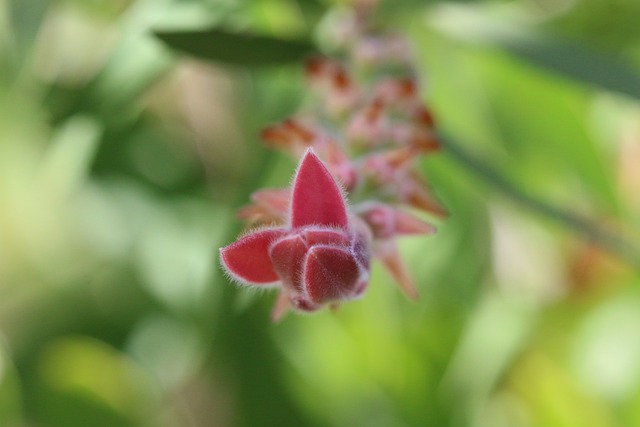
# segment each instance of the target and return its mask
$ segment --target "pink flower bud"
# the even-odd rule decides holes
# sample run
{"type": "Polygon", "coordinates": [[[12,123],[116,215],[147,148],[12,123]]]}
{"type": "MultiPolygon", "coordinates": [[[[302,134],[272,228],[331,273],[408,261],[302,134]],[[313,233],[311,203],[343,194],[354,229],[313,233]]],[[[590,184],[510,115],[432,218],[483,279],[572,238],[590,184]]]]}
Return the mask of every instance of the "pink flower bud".
{"type": "MultiPolygon", "coordinates": [[[[229,246],[220,249],[221,263],[230,276],[242,283],[258,286],[279,285],[291,306],[301,311],[314,311],[327,304],[359,297],[366,289],[369,279],[371,234],[349,216],[343,195],[334,178],[312,150],[308,150],[302,160],[295,177],[291,197],[288,225],[284,227],[261,229],[248,234],[229,246]]],[[[280,317],[286,305],[280,297],[274,311],[274,318],[280,317]]]]}
{"type": "Polygon", "coordinates": [[[409,111],[415,108],[420,102],[418,96],[418,89],[417,82],[414,78],[408,77],[404,77],[400,78],[389,78],[378,82],[375,88],[376,96],[384,101],[385,103],[405,111],[409,111]]]}
{"type": "Polygon", "coordinates": [[[432,234],[436,231],[434,226],[425,222],[409,213],[380,202],[368,202],[359,207],[358,212],[359,216],[368,224],[372,231],[375,239],[385,239],[400,235],[425,234],[432,234]]]}

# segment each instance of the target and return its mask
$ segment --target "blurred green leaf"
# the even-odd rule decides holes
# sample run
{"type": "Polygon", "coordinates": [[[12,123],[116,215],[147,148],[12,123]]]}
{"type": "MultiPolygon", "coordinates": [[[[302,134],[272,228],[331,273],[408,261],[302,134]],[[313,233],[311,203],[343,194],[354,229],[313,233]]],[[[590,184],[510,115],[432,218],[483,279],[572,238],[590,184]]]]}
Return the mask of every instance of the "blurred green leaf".
{"type": "Polygon", "coordinates": [[[565,372],[559,363],[543,354],[529,354],[525,353],[513,369],[510,380],[511,385],[516,394],[520,396],[530,410],[531,416],[531,425],[554,427],[612,427],[618,425],[615,421],[611,408],[604,405],[602,401],[585,392],[577,381],[565,372]]]}
{"type": "Polygon", "coordinates": [[[508,369],[514,358],[526,343],[526,339],[535,321],[535,317],[504,296],[498,293],[488,293],[472,313],[470,320],[460,338],[458,346],[452,357],[443,381],[443,390],[459,403],[461,407],[469,404],[471,415],[473,405],[489,396],[508,369]],[[492,334],[498,328],[502,329],[500,334],[492,334]]]}
{"type": "Polygon", "coordinates": [[[41,381],[40,399],[37,404],[41,417],[47,420],[48,425],[69,427],[86,425],[103,426],[139,426],[152,425],[153,414],[157,412],[156,401],[151,390],[151,380],[140,367],[118,350],[92,338],[84,337],[64,337],[48,345],[41,354],[38,369],[41,381]]]}
{"type": "MultiPolygon", "coordinates": [[[[291,315],[276,326],[267,322],[273,296],[236,288],[222,274],[214,249],[235,239],[242,225],[232,214],[259,187],[284,187],[294,171],[296,161],[259,143],[258,130],[297,111],[336,138],[351,115],[333,125],[317,114],[297,61],[315,50],[310,34],[345,36],[349,29],[349,0],[0,0],[0,427],[39,425],[50,427],[253,426],[475,426],[640,426],[640,385],[637,334],[638,321],[628,288],[637,295],[638,274],[602,253],[602,246],[640,265],[634,221],[640,221],[636,174],[618,168],[623,163],[635,164],[637,103],[593,91],[578,80],[624,93],[640,72],[623,63],[632,80],[619,79],[606,54],[592,67],[593,54],[579,51],[577,64],[568,44],[512,26],[515,17],[484,12],[525,10],[537,30],[569,34],[609,53],[637,54],[636,0],[551,2],[511,2],[491,0],[380,0],[370,29],[406,33],[424,60],[413,67],[442,133],[452,135],[443,152],[423,160],[421,170],[450,214],[434,236],[402,239],[397,245],[423,297],[417,304],[408,304],[378,263],[374,263],[368,296],[339,310],[305,317],[291,315]],[[174,51],[225,64],[257,68],[258,73],[186,63],[174,51]],[[459,13],[435,15],[442,22],[426,27],[423,12],[439,3],[436,9],[457,3],[459,13]],[[587,246],[566,235],[571,232],[590,241],[587,246]],[[473,1],[485,9],[462,6],[473,1]],[[467,23],[484,20],[485,27],[467,23]]],[[[356,65],[352,77],[382,78],[384,73],[368,75],[356,65]]]]}
{"type": "Polygon", "coordinates": [[[562,74],[572,79],[640,99],[640,72],[629,63],[618,57],[559,37],[540,34],[526,26],[495,19],[482,9],[475,7],[462,7],[442,6],[433,9],[430,13],[428,19],[429,24],[446,35],[465,42],[496,47],[514,56],[530,62],[537,66],[562,74]]]}
{"type": "Polygon", "coordinates": [[[298,0],[297,3],[299,8],[301,12],[304,16],[307,21],[315,23],[320,19],[327,9],[327,5],[323,1],[319,0],[298,0]]]}
{"type": "Polygon", "coordinates": [[[630,240],[627,236],[602,226],[591,220],[537,198],[516,185],[506,177],[501,174],[492,166],[470,152],[448,135],[440,135],[447,153],[463,167],[466,172],[474,175],[496,190],[525,207],[532,212],[552,220],[558,223],[587,240],[596,244],[601,248],[620,258],[635,268],[640,269],[640,250],[634,241],[630,240]]]}
{"type": "Polygon", "coordinates": [[[18,374],[5,348],[4,343],[0,343],[0,425],[5,426],[18,426],[22,417],[22,395],[21,386],[18,374]]]}
{"type": "Polygon", "coordinates": [[[17,46],[17,53],[21,55],[28,53],[20,51],[30,47],[37,35],[47,14],[49,8],[53,2],[40,0],[10,0],[8,5],[10,13],[11,25],[17,46]]]}
{"type": "MultiPolygon", "coordinates": [[[[601,143],[601,137],[593,130],[603,125],[601,115],[594,112],[593,96],[582,88],[567,84],[563,80],[539,73],[524,64],[512,61],[502,55],[479,55],[473,65],[490,99],[485,117],[492,122],[495,145],[501,149],[499,167],[509,176],[531,191],[544,195],[548,201],[566,205],[577,204],[579,200],[588,200],[593,214],[617,217],[621,214],[615,179],[615,157],[601,143]]],[[[475,135],[468,138],[475,141],[475,135]]]]}
{"type": "Polygon", "coordinates": [[[263,35],[236,33],[220,29],[215,29],[179,31],[156,31],[155,35],[173,49],[203,59],[222,62],[235,65],[246,66],[267,66],[299,61],[315,51],[314,45],[307,39],[281,39],[263,35]]]}
{"type": "MultiPolygon", "coordinates": [[[[572,7],[550,18],[549,24],[551,28],[597,46],[622,52],[624,50],[631,48],[640,41],[640,27],[638,23],[640,16],[640,2],[634,0],[600,1],[588,0],[573,3],[572,7]]],[[[561,10],[566,7],[560,2],[549,2],[546,6],[548,10],[561,10]]]]}

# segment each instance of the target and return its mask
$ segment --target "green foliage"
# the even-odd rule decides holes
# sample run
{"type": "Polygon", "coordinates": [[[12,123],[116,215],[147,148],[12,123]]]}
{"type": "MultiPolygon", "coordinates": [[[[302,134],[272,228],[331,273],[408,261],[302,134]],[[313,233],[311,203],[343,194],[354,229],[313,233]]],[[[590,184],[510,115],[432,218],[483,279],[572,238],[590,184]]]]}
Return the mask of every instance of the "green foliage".
{"type": "Polygon", "coordinates": [[[502,22],[489,16],[481,10],[465,8],[443,7],[434,11],[429,20],[447,34],[478,45],[496,48],[514,57],[523,59],[535,65],[564,75],[573,80],[590,84],[637,98],[640,98],[640,72],[626,61],[611,53],[602,52],[597,49],[553,35],[540,34],[531,29],[517,23],[502,22]]]}
{"type": "Polygon", "coordinates": [[[232,286],[218,268],[217,249],[234,240],[243,227],[234,215],[256,188],[287,186],[296,162],[259,144],[259,129],[288,115],[309,100],[300,61],[320,48],[345,12],[348,2],[305,0],[229,1],[225,0],[0,1],[0,426],[451,426],[632,427],[640,424],[640,329],[638,284],[640,124],[640,11],[635,1],[382,1],[375,25],[408,35],[412,43],[423,97],[433,108],[445,148],[425,161],[421,171],[450,213],[434,236],[405,239],[399,248],[422,292],[418,303],[407,302],[381,267],[374,264],[370,291],[361,299],[332,312],[287,317],[276,326],[268,321],[272,298],[232,286]]]}
{"type": "Polygon", "coordinates": [[[197,58],[234,65],[253,67],[298,62],[314,52],[314,46],[307,40],[288,40],[252,34],[235,33],[216,28],[211,29],[173,32],[163,31],[156,31],[156,36],[171,48],[191,55],[197,58]]]}

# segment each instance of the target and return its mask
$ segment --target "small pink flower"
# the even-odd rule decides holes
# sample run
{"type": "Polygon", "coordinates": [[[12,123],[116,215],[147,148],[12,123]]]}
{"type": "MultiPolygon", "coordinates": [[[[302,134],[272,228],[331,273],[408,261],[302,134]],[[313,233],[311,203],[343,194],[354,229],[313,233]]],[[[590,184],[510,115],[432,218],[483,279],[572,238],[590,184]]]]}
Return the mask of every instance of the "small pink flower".
{"type": "Polygon", "coordinates": [[[339,62],[320,57],[316,57],[307,61],[306,70],[306,75],[311,86],[323,102],[325,112],[332,117],[339,117],[350,112],[357,104],[360,100],[361,95],[356,84],[344,66],[339,62]]]}
{"type": "Polygon", "coordinates": [[[359,206],[357,210],[358,214],[367,224],[370,228],[375,239],[387,239],[402,235],[433,234],[436,230],[434,226],[405,211],[380,202],[365,202],[359,206]]]}
{"type": "Polygon", "coordinates": [[[237,217],[251,223],[265,223],[280,224],[286,222],[289,207],[290,191],[287,189],[263,189],[255,192],[251,195],[252,204],[242,208],[237,212],[237,217]]]}
{"type": "Polygon", "coordinates": [[[384,268],[390,273],[394,280],[411,300],[418,299],[418,291],[412,279],[406,266],[400,256],[395,238],[404,235],[428,235],[436,232],[435,227],[410,213],[387,204],[379,202],[367,202],[358,207],[358,214],[371,229],[374,238],[373,255],[380,260],[384,268]]]}
{"type": "Polygon", "coordinates": [[[326,305],[360,297],[367,287],[369,278],[371,234],[368,227],[349,215],[343,195],[333,177],[310,148],[304,155],[294,179],[287,225],[283,227],[264,228],[251,232],[232,244],[220,249],[221,262],[228,274],[240,282],[256,286],[280,286],[283,296],[278,300],[273,317],[278,317],[284,312],[283,301],[301,311],[314,311],[326,305]]]}

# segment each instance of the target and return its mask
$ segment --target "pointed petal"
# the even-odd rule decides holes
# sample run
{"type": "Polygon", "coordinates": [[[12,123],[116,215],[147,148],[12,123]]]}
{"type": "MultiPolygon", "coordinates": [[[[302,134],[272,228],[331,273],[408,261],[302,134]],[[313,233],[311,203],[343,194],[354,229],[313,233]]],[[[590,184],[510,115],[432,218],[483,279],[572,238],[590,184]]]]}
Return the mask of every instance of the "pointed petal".
{"type": "Polygon", "coordinates": [[[409,213],[396,209],[393,210],[395,227],[395,233],[400,235],[415,234],[433,234],[436,232],[436,228],[432,225],[424,221],[409,213]]]}
{"type": "Polygon", "coordinates": [[[300,282],[300,278],[305,254],[308,249],[307,244],[301,235],[294,234],[289,236],[284,237],[273,244],[269,251],[269,256],[271,260],[273,267],[283,282],[283,286],[291,292],[295,293],[303,290],[300,282]]]}
{"type": "Polygon", "coordinates": [[[419,132],[412,138],[410,142],[411,146],[416,148],[423,154],[435,152],[441,150],[441,143],[433,133],[429,132],[419,132]]]}
{"type": "Polygon", "coordinates": [[[368,225],[376,238],[391,238],[395,232],[395,221],[392,208],[386,204],[374,202],[370,202],[359,212],[360,216],[368,225]]]}
{"type": "Polygon", "coordinates": [[[223,266],[228,273],[234,278],[244,283],[256,285],[266,285],[273,284],[279,280],[278,276],[272,265],[268,251],[273,242],[285,235],[286,230],[279,228],[272,228],[251,233],[247,235],[230,245],[220,249],[220,258],[223,266]]]}
{"type": "Polygon", "coordinates": [[[447,217],[448,213],[430,193],[419,187],[415,187],[410,190],[406,196],[406,202],[414,207],[442,218],[447,217]]]}
{"type": "Polygon", "coordinates": [[[429,128],[435,128],[435,120],[432,111],[423,105],[419,105],[415,110],[414,114],[414,118],[421,124],[429,128]]]}
{"type": "Polygon", "coordinates": [[[407,178],[403,184],[404,201],[414,207],[442,218],[447,217],[448,213],[444,207],[440,203],[431,193],[427,184],[417,173],[411,173],[407,178]]]}
{"type": "Polygon", "coordinates": [[[302,160],[295,178],[291,206],[291,226],[295,228],[310,225],[318,225],[335,226],[347,228],[348,224],[345,201],[337,184],[327,169],[312,150],[308,150],[302,160]]]}
{"type": "Polygon", "coordinates": [[[384,158],[384,160],[388,165],[390,167],[397,170],[404,168],[408,168],[416,157],[417,153],[412,147],[403,147],[380,155],[384,158]]]}
{"type": "Polygon", "coordinates": [[[420,219],[412,214],[383,203],[375,202],[369,202],[360,206],[359,213],[360,217],[368,224],[375,237],[384,239],[393,237],[394,235],[421,234],[433,234],[436,230],[434,226],[420,219]]]}
{"type": "Polygon", "coordinates": [[[396,246],[395,242],[391,240],[388,240],[383,242],[377,247],[376,256],[381,259],[383,265],[388,271],[396,282],[407,296],[410,300],[418,300],[419,294],[414,282],[410,275],[406,266],[402,260],[396,246]]]}
{"type": "Polygon", "coordinates": [[[286,149],[290,151],[296,152],[302,147],[307,147],[313,143],[317,136],[313,130],[306,127],[298,121],[294,119],[288,119],[280,123],[272,125],[263,129],[260,134],[261,138],[267,145],[275,148],[286,149]]]}
{"type": "Polygon", "coordinates": [[[271,314],[271,318],[273,323],[279,322],[286,314],[290,308],[290,302],[289,297],[286,292],[280,292],[278,295],[271,314]]]}
{"type": "Polygon", "coordinates": [[[361,272],[353,255],[347,250],[330,246],[315,246],[308,253],[305,265],[304,276],[305,287],[310,300],[316,303],[322,303],[355,296],[359,290],[361,272]]]}
{"type": "Polygon", "coordinates": [[[293,138],[291,134],[284,129],[281,124],[277,124],[264,128],[260,133],[260,137],[268,146],[278,148],[289,149],[293,144],[293,138]]]}
{"type": "Polygon", "coordinates": [[[316,132],[306,127],[298,121],[293,119],[288,119],[283,122],[283,125],[293,136],[306,145],[310,145],[317,137],[316,132]]]}
{"type": "Polygon", "coordinates": [[[289,206],[290,193],[289,189],[263,189],[255,192],[251,195],[252,201],[276,212],[284,214],[287,212],[289,206]]]}

